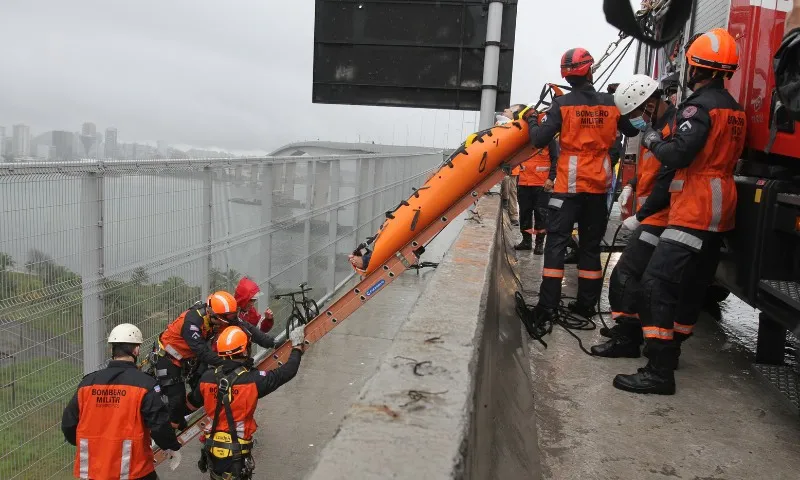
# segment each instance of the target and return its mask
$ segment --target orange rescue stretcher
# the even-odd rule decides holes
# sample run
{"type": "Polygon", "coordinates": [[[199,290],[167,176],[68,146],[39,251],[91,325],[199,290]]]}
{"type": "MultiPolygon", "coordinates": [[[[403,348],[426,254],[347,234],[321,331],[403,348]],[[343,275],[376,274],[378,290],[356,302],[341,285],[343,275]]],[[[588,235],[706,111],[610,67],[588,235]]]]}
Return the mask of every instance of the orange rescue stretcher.
{"type": "MultiPolygon", "coordinates": [[[[406,270],[416,264],[425,246],[454,219],[498,183],[512,169],[532,156],[537,150],[530,144],[526,113],[539,114],[535,109],[541,104],[550,105],[542,100],[535,107],[524,109],[517,120],[472,134],[439,168],[427,181],[393,211],[386,213],[387,218],[376,235],[368,240],[375,245],[367,270],[355,269],[364,278],[305,326],[305,342],[307,346],[319,340],[406,270]]],[[[290,341],[285,341],[257,365],[258,370],[273,370],[287,361],[292,347],[290,341]]],[[[184,445],[200,434],[208,420],[206,415],[190,423],[189,427],[178,435],[178,440],[184,445]]],[[[161,449],[154,449],[155,464],[159,465],[168,458],[161,449]]],[[[552,96],[557,96],[561,92],[549,85],[552,96]]]]}

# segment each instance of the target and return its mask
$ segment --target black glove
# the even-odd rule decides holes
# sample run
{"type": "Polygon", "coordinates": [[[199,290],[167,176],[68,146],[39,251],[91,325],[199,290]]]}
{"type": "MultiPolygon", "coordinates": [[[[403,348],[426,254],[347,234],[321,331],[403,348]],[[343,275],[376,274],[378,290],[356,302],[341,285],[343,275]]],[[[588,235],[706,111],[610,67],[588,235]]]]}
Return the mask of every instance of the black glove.
{"type": "Polygon", "coordinates": [[[648,128],[648,130],[644,134],[642,138],[642,145],[649,150],[651,149],[653,144],[663,141],[663,139],[660,132],[652,128],[648,128]]]}
{"type": "Polygon", "coordinates": [[[531,129],[532,129],[539,126],[538,121],[538,115],[535,114],[535,111],[534,114],[527,116],[527,122],[530,130],[531,129]]]}

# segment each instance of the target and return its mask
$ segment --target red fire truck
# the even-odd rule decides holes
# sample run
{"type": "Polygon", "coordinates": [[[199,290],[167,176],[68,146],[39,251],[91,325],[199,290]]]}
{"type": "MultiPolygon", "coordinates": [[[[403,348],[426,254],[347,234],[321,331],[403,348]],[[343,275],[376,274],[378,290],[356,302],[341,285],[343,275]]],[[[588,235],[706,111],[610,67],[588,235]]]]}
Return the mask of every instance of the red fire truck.
{"type": "MultiPolygon", "coordinates": [[[[760,365],[781,365],[784,361],[787,330],[800,334],[800,130],[777,99],[774,89],[773,57],[783,37],[786,15],[792,8],[793,0],[697,0],[681,36],[664,48],[655,50],[640,43],[637,53],[636,71],[659,79],[672,71],[683,71],[683,45],[693,34],[724,27],[737,39],[741,66],[727,85],[734,96],[746,110],[749,119],[747,148],[737,167],[738,204],[735,230],[726,242],[715,285],[710,290],[711,295],[723,298],[730,292],[760,311],[756,361],[760,365]]],[[[773,369],[767,372],[770,377],[786,373],[773,369]]],[[[627,152],[638,151],[637,145],[630,145],[627,152]]]]}

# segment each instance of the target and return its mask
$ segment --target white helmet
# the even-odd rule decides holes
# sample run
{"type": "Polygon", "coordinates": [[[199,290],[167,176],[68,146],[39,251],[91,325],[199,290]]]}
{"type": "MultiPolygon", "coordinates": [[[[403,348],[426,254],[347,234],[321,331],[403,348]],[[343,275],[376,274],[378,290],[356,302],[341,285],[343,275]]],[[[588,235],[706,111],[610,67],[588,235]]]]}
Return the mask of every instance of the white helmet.
{"type": "Polygon", "coordinates": [[[637,74],[630,79],[619,86],[614,94],[614,101],[619,110],[622,115],[626,115],[640,106],[658,89],[658,82],[654,79],[646,75],[637,74]]]}
{"type": "Polygon", "coordinates": [[[113,328],[108,338],[108,343],[122,343],[139,344],[143,343],[143,337],[139,328],[132,324],[124,323],[113,328]]]}

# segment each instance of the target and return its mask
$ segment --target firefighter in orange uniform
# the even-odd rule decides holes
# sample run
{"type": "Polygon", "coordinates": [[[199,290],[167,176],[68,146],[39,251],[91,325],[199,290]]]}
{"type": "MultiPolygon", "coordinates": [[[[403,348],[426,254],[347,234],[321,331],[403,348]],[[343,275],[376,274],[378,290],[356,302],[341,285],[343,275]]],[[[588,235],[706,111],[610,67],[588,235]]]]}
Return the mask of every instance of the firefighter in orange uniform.
{"type": "Polygon", "coordinates": [[[136,361],[143,338],[140,330],[132,324],[120,324],[111,331],[107,342],[112,345],[112,359],[105,368],[85,376],[79,384],[77,391],[63,412],[61,427],[66,440],[71,444],[77,446],[73,473],[75,478],[100,480],[105,479],[130,479],[151,480],[159,478],[154,469],[154,458],[151,446],[151,438],[164,451],[178,451],[181,447],[170,424],[166,400],[160,392],[160,387],[153,378],[137,368],[136,361]]]}
{"type": "Polygon", "coordinates": [[[545,235],[546,237],[547,204],[553,187],[556,174],[558,155],[558,144],[556,139],[552,139],[547,147],[537,151],[527,160],[519,166],[518,194],[520,210],[520,230],[523,237],[521,243],[515,246],[515,250],[529,250],[533,247],[535,255],[543,254],[545,235]],[[533,235],[535,235],[535,245],[533,245],[533,235]]]}
{"type": "Polygon", "coordinates": [[[638,393],[675,394],[674,371],[677,367],[681,342],[691,335],[705,291],[712,280],[718,264],[723,235],[734,228],[737,195],[733,172],[745,145],[746,116],[742,108],[725,88],[724,82],[738,67],[738,53],[735,39],[725,29],[714,29],[694,39],[686,50],[687,66],[687,86],[694,92],[681,105],[676,116],[676,127],[670,139],[664,139],[659,131],[651,128],[644,135],[642,143],[664,166],[677,169],[670,186],[671,198],[667,227],[662,234],[642,279],[646,307],[639,312],[643,327],[647,365],[632,375],[617,375],[612,382],[616,388],[638,393]]]}
{"type": "Polygon", "coordinates": [[[186,379],[192,377],[197,370],[203,371],[206,366],[216,366],[222,363],[222,359],[213,351],[207,343],[217,331],[233,323],[239,324],[259,339],[258,343],[267,348],[274,347],[274,340],[249,323],[238,321],[238,305],[233,295],[224,291],[218,291],[209,296],[205,304],[197,303],[174,320],[159,337],[155,365],[156,377],[164,393],[169,400],[170,419],[174,427],[182,430],[187,426],[185,418],[186,379]]]}
{"type": "Polygon", "coordinates": [[[548,238],[544,253],[543,279],[540,288],[539,299],[532,318],[525,317],[524,323],[532,337],[538,334],[536,326],[553,320],[560,302],[566,250],[576,221],[579,227],[578,293],[576,301],[570,302],[569,307],[572,311],[587,317],[594,316],[602,285],[602,274],[600,258],[600,244],[606,230],[608,213],[607,194],[612,178],[612,168],[609,151],[616,140],[618,130],[629,137],[640,133],[619,112],[610,93],[596,91],[592,84],[593,57],[584,48],[573,48],[564,53],[561,62],[561,74],[573,88],[570,92],[554,99],[550,108],[540,124],[535,114],[528,117],[531,141],[536,148],[546,147],[558,133],[560,148],[554,190],[548,204],[549,208],[547,228],[548,238]]]}
{"type": "MultiPolygon", "coordinates": [[[[609,289],[609,300],[616,325],[609,330],[600,332],[612,338],[606,342],[592,347],[591,352],[597,356],[613,358],[622,357],[637,358],[641,355],[640,347],[643,342],[641,325],[638,314],[642,295],[640,281],[662,233],[667,225],[670,198],[669,186],[674,176],[675,169],[662,166],[650,151],[641,146],[637,165],[636,198],[634,206],[634,215],[626,216],[622,226],[633,232],[611,274],[609,289]]],[[[632,124],[642,131],[646,130],[649,124],[660,131],[663,138],[669,138],[674,127],[676,108],[662,99],[663,90],[659,89],[658,82],[646,75],[635,75],[618,88],[614,100],[621,113],[629,118],[632,124]]],[[[619,204],[623,205],[628,202],[621,195],[619,204]]]]}
{"type": "Polygon", "coordinates": [[[202,472],[210,471],[211,479],[220,480],[250,479],[255,467],[251,454],[252,438],[258,427],[253,416],[259,400],[295,377],[300,364],[305,345],[304,326],[297,327],[290,332],[292,351],[286,363],[271,371],[262,371],[253,368],[252,361],[247,354],[249,347],[249,337],[240,327],[232,326],[223,330],[217,338],[216,347],[219,355],[224,359],[221,365],[206,371],[201,379],[199,387],[187,397],[187,404],[196,408],[203,406],[208,419],[205,428],[205,441],[198,466],[202,472]]]}

